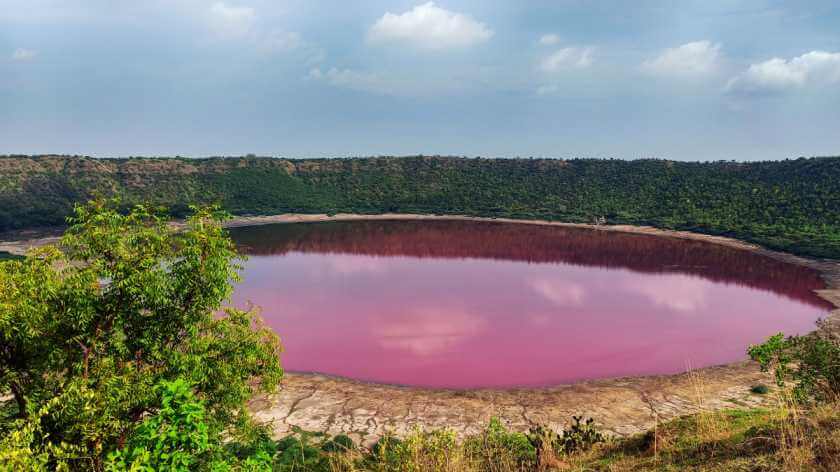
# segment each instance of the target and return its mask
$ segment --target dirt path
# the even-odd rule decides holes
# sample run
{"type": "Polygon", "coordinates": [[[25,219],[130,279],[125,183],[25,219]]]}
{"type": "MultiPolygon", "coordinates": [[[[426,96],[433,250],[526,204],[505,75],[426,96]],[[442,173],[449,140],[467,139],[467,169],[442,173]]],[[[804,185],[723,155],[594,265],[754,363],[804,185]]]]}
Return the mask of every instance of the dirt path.
{"type": "MultiPolygon", "coordinates": [[[[770,377],[760,372],[754,363],[743,362],[722,366],[704,368],[687,374],[598,380],[538,389],[483,390],[461,391],[425,389],[373,384],[315,374],[287,373],[278,393],[252,400],[250,406],[257,419],[271,425],[276,436],[283,436],[293,425],[308,430],[347,434],[368,445],[387,431],[401,436],[415,427],[435,428],[448,427],[463,435],[476,432],[485,425],[491,416],[498,416],[513,429],[526,430],[534,424],[545,424],[557,428],[567,424],[573,414],[593,417],[603,429],[613,434],[623,436],[648,430],[658,422],[701,410],[755,406],[771,401],[771,397],[750,393],[750,387],[759,383],[772,384],[770,377]]],[[[736,239],[686,232],[625,225],[599,226],[530,220],[494,219],[472,217],[392,214],[374,215],[337,214],[333,216],[285,214],[255,217],[237,217],[226,224],[230,227],[283,223],[366,220],[413,220],[436,219],[487,221],[587,228],[602,231],[627,232],[705,241],[754,252],[770,257],[817,270],[826,282],[826,288],[816,292],[837,307],[826,318],[831,328],[840,331],[840,262],[806,258],[769,250],[736,239]]],[[[0,250],[21,255],[29,248],[55,242],[57,238],[49,237],[0,242],[0,250]]]]}

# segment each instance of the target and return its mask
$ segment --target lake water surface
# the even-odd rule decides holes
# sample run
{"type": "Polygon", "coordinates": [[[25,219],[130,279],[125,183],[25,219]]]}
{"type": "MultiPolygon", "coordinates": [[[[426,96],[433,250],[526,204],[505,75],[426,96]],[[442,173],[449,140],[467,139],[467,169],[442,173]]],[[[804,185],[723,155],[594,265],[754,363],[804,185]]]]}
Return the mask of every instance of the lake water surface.
{"type": "Polygon", "coordinates": [[[454,388],[544,386],[592,378],[671,373],[744,359],[746,347],[780,331],[791,334],[812,331],[815,321],[831,307],[811,291],[824,286],[816,272],[755,254],[709,243],[645,235],[535,225],[436,220],[432,221],[365,221],[266,225],[231,229],[235,241],[249,257],[233,302],[261,306],[263,319],[280,334],[284,347],[283,364],[287,370],[325,373],[381,383],[454,388]]]}

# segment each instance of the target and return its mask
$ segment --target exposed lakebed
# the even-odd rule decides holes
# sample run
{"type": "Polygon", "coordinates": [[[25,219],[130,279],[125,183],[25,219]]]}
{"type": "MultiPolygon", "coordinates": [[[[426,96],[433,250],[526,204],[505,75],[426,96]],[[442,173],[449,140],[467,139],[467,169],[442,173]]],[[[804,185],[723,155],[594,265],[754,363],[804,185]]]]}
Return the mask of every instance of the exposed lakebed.
{"type": "Polygon", "coordinates": [[[250,258],[234,296],[236,305],[251,302],[262,307],[263,318],[281,335],[285,348],[283,363],[287,370],[324,373],[380,383],[453,388],[545,386],[595,378],[674,373],[743,359],[746,346],[776,332],[803,333],[813,330],[815,321],[832,307],[813,292],[824,285],[816,271],[743,250],[701,241],[573,228],[470,221],[363,221],[267,225],[231,229],[235,241],[250,258]]]}

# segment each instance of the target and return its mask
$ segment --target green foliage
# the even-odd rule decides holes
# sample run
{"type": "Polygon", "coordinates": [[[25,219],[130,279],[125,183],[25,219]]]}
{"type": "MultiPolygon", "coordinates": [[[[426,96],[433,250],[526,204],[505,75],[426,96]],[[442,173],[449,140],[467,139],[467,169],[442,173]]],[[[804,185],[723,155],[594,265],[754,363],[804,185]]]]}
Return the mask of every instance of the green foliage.
{"type": "Polygon", "coordinates": [[[278,451],[277,441],[272,440],[267,429],[263,426],[251,424],[244,428],[240,428],[238,435],[223,444],[224,451],[221,455],[230,463],[234,465],[233,470],[269,470],[278,451]]]}
{"type": "MultiPolygon", "coordinates": [[[[36,422],[21,422],[12,428],[0,442],[0,466],[4,470],[24,470],[37,471],[46,470],[50,459],[56,455],[42,449],[43,443],[36,440],[36,434],[41,433],[38,429],[40,425],[36,422]]],[[[61,465],[66,467],[62,460],[61,465]]]]}
{"type": "Polygon", "coordinates": [[[394,470],[407,471],[448,470],[452,453],[457,447],[457,439],[454,431],[447,429],[443,429],[424,433],[416,432],[410,435],[397,445],[395,447],[397,453],[396,456],[400,458],[399,468],[394,470]]]}
{"type": "Polygon", "coordinates": [[[355,450],[356,446],[351,438],[345,435],[338,435],[323,444],[321,448],[326,452],[346,452],[350,451],[355,450]]]}
{"type": "MultiPolygon", "coordinates": [[[[125,445],[146,417],[161,414],[161,397],[155,386],[180,379],[193,387],[203,406],[201,417],[210,438],[225,432],[234,436],[249,424],[245,402],[256,390],[271,391],[280,380],[279,341],[270,329],[263,326],[253,313],[221,306],[231,293],[231,282],[238,278],[236,258],[232,243],[220,225],[226,215],[213,208],[195,209],[182,231],[169,227],[160,213],[139,205],[126,214],[116,212],[116,205],[98,202],[80,206],[59,246],[38,249],[22,260],[0,263],[0,391],[11,391],[17,422],[0,425],[1,433],[18,438],[12,448],[32,451],[33,459],[46,454],[50,463],[57,462],[66,443],[85,451],[67,460],[71,466],[100,469],[107,454],[125,445]]],[[[160,416],[160,422],[174,419],[160,416]]]]}
{"type": "Polygon", "coordinates": [[[537,451],[526,434],[508,430],[497,417],[493,417],[488,425],[481,434],[468,440],[465,446],[471,456],[480,458],[483,469],[492,470],[508,470],[513,467],[518,468],[529,469],[537,465],[537,451]]]}
{"type": "Polygon", "coordinates": [[[447,429],[424,431],[420,429],[416,429],[402,440],[388,435],[380,438],[371,450],[370,454],[358,461],[360,467],[365,470],[372,470],[392,472],[414,472],[436,470],[452,470],[458,460],[457,456],[460,447],[454,431],[447,429]]]}
{"type": "Polygon", "coordinates": [[[569,429],[565,429],[562,434],[563,450],[568,453],[576,451],[585,450],[589,449],[595,444],[605,441],[603,434],[598,431],[593,418],[588,418],[585,422],[581,423],[582,416],[573,416],[573,423],[569,429]]]}
{"type": "Polygon", "coordinates": [[[48,440],[50,413],[61,408],[62,401],[72,396],[72,392],[67,392],[62,396],[53,398],[43,404],[39,410],[26,419],[18,419],[4,426],[2,439],[0,439],[0,470],[16,470],[45,471],[50,470],[67,471],[79,466],[91,468],[95,464],[95,460],[82,445],[69,444],[65,442],[52,442],[48,440]]]}
{"type": "Polygon", "coordinates": [[[604,438],[590,419],[582,423],[581,417],[574,417],[574,422],[570,427],[558,434],[545,427],[533,428],[529,434],[511,431],[497,418],[492,418],[484,430],[459,442],[454,431],[446,429],[427,431],[417,429],[401,439],[386,435],[373,445],[368,454],[349,449],[330,452],[341,457],[359,457],[350,468],[344,460],[341,470],[414,471],[435,471],[478,470],[495,471],[534,470],[555,463],[558,455],[563,454],[567,455],[589,449],[597,443],[604,442],[604,438]]]}
{"type": "Polygon", "coordinates": [[[244,431],[243,437],[223,445],[219,434],[209,434],[209,429],[205,421],[205,404],[197,399],[186,382],[180,379],[172,382],[164,381],[155,388],[161,399],[161,404],[156,414],[145,419],[132,434],[126,446],[109,454],[106,471],[146,471],[169,470],[173,471],[206,470],[217,472],[228,471],[265,471],[272,470],[278,447],[262,427],[252,427],[244,431]]]}
{"type": "Polygon", "coordinates": [[[293,433],[277,442],[278,452],[274,459],[273,466],[275,470],[286,472],[330,472],[330,467],[329,459],[320,446],[319,441],[323,439],[323,434],[310,433],[297,429],[293,433]]]}
{"type": "Polygon", "coordinates": [[[172,208],[175,215],[185,215],[188,202],[218,203],[236,214],[382,212],[461,214],[491,217],[531,218],[590,223],[596,220],[612,224],[635,224],[737,237],[775,249],[823,257],[840,257],[840,157],[742,163],[720,161],[700,163],[659,160],[622,160],[478,159],[420,156],[401,158],[366,158],[291,160],[262,158],[160,159],[97,159],[70,157],[39,156],[31,157],[9,157],[5,169],[25,168],[31,171],[0,174],[0,212],[0,231],[23,227],[61,224],[75,203],[97,194],[119,196],[126,202],[152,202],[172,208]]]}
{"type": "Polygon", "coordinates": [[[766,395],[769,391],[769,387],[763,384],[759,384],[751,387],[750,390],[751,393],[762,395],[766,395]]]}
{"type": "Polygon", "coordinates": [[[790,349],[791,344],[783,333],[777,333],[767,339],[764,343],[750,346],[747,351],[751,359],[759,363],[763,371],[768,371],[772,369],[778,386],[785,386],[785,381],[791,374],[791,363],[793,359],[793,354],[790,349]]]}
{"type": "Polygon", "coordinates": [[[778,385],[783,388],[788,380],[794,383],[793,392],[799,400],[814,399],[821,401],[834,400],[840,397],[840,337],[821,322],[820,328],[814,332],[807,335],[786,337],[781,333],[772,336],[762,344],[751,346],[747,351],[752,359],[760,363],[762,370],[767,371],[772,370],[778,385]]]}
{"type": "Polygon", "coordinates": [[[162,403],[155,414],[143,420],[133,433],[125,446],[109,456],[106,469],[112,471],[135,470],[161,470],[186,471],[196,467],[202,456],[208,452],[212,446],[208,434],[204,406],[194,396],[189,386],[185,381],[179,379],[171,382],[162,381],[156,388],[162,403]]]}
{"type": "Polygon", "coordinates": [[[380,463],[392,463],[399,464],[399,459],[398,452],[402,447],[402,440],[396,437],[386,434],[378,439],[371,449],[371,458],[374,459],[380,463]]]}
{"type": "Polygon", "coordinates": [[[590,449],[594,444],[605,442],[605,437],[597,428],[592,417],[581,423],[583,416],[573,416],[573,422],[569,428],[562,430],[559,434],[550,429],[540,426],[534,427],[529,431],[528,438],[540,457],[540,452],[547,449],[557,454],[569,454],[590,449]]]}

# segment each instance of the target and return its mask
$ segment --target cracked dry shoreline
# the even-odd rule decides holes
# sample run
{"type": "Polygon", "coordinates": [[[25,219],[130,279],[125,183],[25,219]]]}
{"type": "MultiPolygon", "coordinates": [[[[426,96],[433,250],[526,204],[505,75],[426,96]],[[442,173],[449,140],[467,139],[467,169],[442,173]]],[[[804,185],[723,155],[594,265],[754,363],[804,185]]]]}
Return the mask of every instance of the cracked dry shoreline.
{"type": "Polygon", "coordinates": [[[373,384],[316,374],[287,373],[277,393],[253,399],[249,405],[257,421],[271,426],[275,436],[280,437],[289,432],[293,426],[307,430],[347,435],[367,446],[386,433],[402,437],[416,427],[429,429],[450,428],[460,436],[476,433],[485,427],[491,417],[497,416],[512,429],[523,431],[540,423],[558,429],[566,425],[574,414],[592,417],[604,431],[617,436],[625,436],[646,431],[659,422],[702,410],[760,406],[772,401],[769,396],[750,393],[750,386],[771,381],[768,375],[759,371],[753,363],[743,362],[737,364],[707,368],[679,375],[620,378],[588,381],[546,388],[496,390],[488,389],[466,390],[445,390],[373,384]]]}
{"type": "MultiPolygon", "coordinates": [[[[256,419],[270,426],[276,437],[284,436],[294,426],[306,430],[349,435],[355,440],[369,445],[386,432],[400,437],[415,428],[450,428],[462,436],[480,431],[492,416],[497,416],[514,430],[525,430],[538,423],[557,429],[567,424],[573,415],[592,417],[603,430],[616,436],[625,436],[646,431],[660,422],[702,410],[760,406],[774,401],[771,396],[752,394],[749,387],[759,383],[771,384],[773,380],[753,363],[744,361],[727,365],[703,368],[685,374],[593,380],[544,388],[455,390],[432,389],[375,384],[317,374],[287,373],[277,393],[254,398],[249,405],[256,419]]],[[[258,217],[237,217],[227,223],[229,227],[282,223],[299,223],[324,221],[449,219],[560,226],[642,234],[710,242],[748,251],[816,270],[825,282],[825,288],[815,292],[836,307],[826,317],[827,329],[840,332],[840,262],[807,258],[770,250],[735,239],[689,232],[625,225],[605,226],[497,218],[393,214],[373,215],[338,214],[333,216],[288,214],[258,217]]],[[[57,238],[39,238],[0,243],[0,250],[22,255],[28,247],[55,242],[57,238]]]]}

